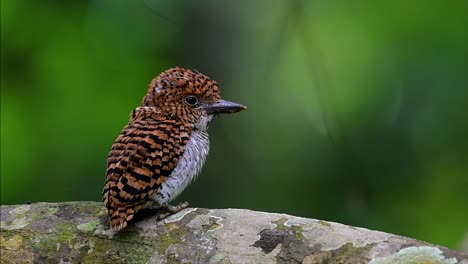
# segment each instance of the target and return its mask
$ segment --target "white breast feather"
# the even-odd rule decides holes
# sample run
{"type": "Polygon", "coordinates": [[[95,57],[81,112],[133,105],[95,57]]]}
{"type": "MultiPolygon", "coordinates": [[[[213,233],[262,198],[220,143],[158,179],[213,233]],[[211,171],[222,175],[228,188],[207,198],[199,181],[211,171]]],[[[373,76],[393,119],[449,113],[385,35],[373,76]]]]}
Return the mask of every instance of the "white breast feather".
{"type": "Polygon", "coordinates": [[[193,130],[184,152],[181,158],[166,182],[163,183],[158,191],[154,196],[154,200],[160,204],[167,203],[178,196],[189,184],[193,180],[198,176],[204,164],[209,151],[209,144],[208,133],[205,131],[193,130]]]}

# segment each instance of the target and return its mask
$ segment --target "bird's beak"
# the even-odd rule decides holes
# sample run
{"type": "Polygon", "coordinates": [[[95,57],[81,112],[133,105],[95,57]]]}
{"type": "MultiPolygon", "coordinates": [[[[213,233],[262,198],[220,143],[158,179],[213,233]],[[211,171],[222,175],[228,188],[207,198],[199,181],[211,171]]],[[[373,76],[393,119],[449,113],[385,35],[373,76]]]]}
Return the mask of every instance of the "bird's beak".
{"type": "Polygon", "coordinates": [[[233,113],[241,111],[247,109],[247,107],[243,106],[243,105],[228,101],[219,99],[217,102],[211,103],[207,103],[203,104],[200,108],[204,110],[209,114],[216,114],[233,113]]]}

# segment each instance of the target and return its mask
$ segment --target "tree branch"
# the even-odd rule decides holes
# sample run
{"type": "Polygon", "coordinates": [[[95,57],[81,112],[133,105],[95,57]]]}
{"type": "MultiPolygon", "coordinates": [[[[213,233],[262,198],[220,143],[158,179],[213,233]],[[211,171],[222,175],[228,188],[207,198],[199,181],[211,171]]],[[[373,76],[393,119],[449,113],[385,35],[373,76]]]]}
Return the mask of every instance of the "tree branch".
{"type": "Polygon", "coordinates": [[[459,263],[468,264],[468,256],[463,253],[412,239],[381,232],[358,228],[335,223],[286,215],[238,209],[215,209],[189,208],[158,223],[155,222],[155,216],[147,216],[111,238],[104,229],[108,221],[106,211],[99,202],[68,202],[66,203],[39,203],[28,205],[1,206],[1,263],[182,263],[371,263],[375,264],[394,263],[459,263]]]}

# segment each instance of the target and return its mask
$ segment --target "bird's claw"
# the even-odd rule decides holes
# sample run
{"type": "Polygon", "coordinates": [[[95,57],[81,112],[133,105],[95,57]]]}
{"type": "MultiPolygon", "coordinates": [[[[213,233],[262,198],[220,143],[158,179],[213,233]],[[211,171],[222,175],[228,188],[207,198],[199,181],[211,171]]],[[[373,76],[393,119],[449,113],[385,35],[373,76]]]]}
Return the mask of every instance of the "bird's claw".
{"type": "Polygon", "coordinates": [[[168,204],[163,204],[161,208],[168,212],[174,214],[190,206],[188,202],[183,202],[175,206],[168,204]]]}
{"type": "Polygon", "coordinates": [[[158,209],[162,209],[167,212],[165,212],[160,214],[156,217],[156,221],[160,221],[171,215],[176,213],[190,206],[188,202],[183,202],[175,206],[169,204],[165,204],[161,205],[158,209]]]}

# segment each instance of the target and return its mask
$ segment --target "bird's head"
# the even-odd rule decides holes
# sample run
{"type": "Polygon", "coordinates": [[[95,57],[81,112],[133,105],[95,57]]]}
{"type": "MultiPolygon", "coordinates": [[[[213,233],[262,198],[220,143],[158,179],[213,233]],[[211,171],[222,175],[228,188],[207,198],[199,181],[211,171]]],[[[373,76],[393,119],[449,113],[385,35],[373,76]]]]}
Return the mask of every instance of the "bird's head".
{"type": "Polygon", "coordinates": [[[160,113],[170,119],[178,119],[187,125],[191,125],[201,130],[205,130],[210,120],[217,114],[232,113],[238,112],[247,109],[242,105],[221,99],[219,88],[216,81],[212,80],[207,76],[196,71],[192,70],[175,67],[164,72],[151,81],[147,93],[143,99],[142,106],[157,108],[160,113]]]}

